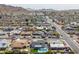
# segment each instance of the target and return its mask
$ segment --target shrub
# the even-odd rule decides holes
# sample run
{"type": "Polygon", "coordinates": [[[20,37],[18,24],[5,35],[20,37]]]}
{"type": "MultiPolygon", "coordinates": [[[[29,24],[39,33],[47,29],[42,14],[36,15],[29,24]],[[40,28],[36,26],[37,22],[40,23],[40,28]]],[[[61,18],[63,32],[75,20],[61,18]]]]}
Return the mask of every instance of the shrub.
{"type": "Polygon", "coordinates": [[[6,54],[13,54],[13,51],[11,49],[10,51],[6,50],[5,53],[6,54]]]}

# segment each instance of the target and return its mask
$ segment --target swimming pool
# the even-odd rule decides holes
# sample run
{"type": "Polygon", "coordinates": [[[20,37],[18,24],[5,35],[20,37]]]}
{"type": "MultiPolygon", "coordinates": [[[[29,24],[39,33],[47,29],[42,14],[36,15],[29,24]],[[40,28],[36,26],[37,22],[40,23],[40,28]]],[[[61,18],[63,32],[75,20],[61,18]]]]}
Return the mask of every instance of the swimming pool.
{"type": "Polygon", "coordinates": [[[48,48],[40,48],[39,50],[38,48],[38,53],[43,53],[48,52],[48,48]]]}

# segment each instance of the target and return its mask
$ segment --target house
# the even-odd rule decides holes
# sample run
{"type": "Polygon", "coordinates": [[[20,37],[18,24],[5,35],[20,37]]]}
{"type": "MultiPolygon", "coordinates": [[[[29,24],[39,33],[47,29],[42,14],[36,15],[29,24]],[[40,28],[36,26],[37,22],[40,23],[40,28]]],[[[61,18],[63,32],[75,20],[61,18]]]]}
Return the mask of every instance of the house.
{"type": "Polygon", "coordinates": [[[39,35],[32,35],[32,38],[43,38],[39,35]]]}
{"type": "Polygon", "coordinates": [[[7,49],[5,48],[9,47],[10,42],[8,40],[4,39],[0,39],[0,49],[7,49]]]}
{"type": "Polygon", "coordinates": [[[36,31],[32,33],[32,38],[43,38],[41,37],[45,34],[41,31],[36,31]]]}
{"type": "Polygon", "coordinates": [[[32,42],[43,41],[45,40],[42,38],[34,38],[33,37],[32,42]]]}
{"type": "Polygon", "coordinates": [[[74,28],[70,26],[67,26],[63,29],[67,32],[65,33],[75,33],[76,28],[74,28]]]}
{"type": "Polygon", "coordinates": [[[38,26],[47,27],[51,25],[52,24],[47,23],[45,21],[43,22],[39,22],[35,24],[38,26]]]}
{"type": "Polygon", "coordinates": [[[71,22],[70,25],[70,27],[75,28],[77,28],[79,26],[77,22],[71,22]]]}
{"type": "Polygon", "coordinates": [[[17,33],[15,34],[20,34],[21,31],[17,29],[14,30],[9,33],[14,34],[17,33]]]}
{"type": "Polygon", "coordinates": [[[30,45],[30,41],[29,41],[26,39],[16,39],[18,40],[13,40],[11,44],[12,49],[21,49],[26,48],[30,45]]]}
{"type": "Polygon", "coordinates": [[[8,28],[3,28],[3,31],[8,32],[15,30],[14,29],[10,27],[6,27],[8,28]]]}
{"type": "Polygon", "coordinates": [[[58,40],[54,40],[50,41],[49,45],[50,43],[50,49],[53,50],[62,50],[67,48],[68,46],[64,41],[58,40]]]}
{"type": "Polygon", "coordinates": [[[19,34],[22,36],[31,36],[32,32],[30,31],[23,31],[19,34]]]}
{"type": "Polygon", "coordinates": [[[32,31],[23,31],[20,33],[20,37],[23,38],[27,38],[31,39],[32,31]]]}
{"type": "Polygon", "coordinates": [[[11,34],[9,38],[13,39],[11,40],[17,40],[15,39],[20,38],[20,34],[18,33],[13,33],[15,34],[11,34]]]}
{"type": "Polygon", "coordinates": [[[8,38],[8,34],[6,32],[2,32],[1,30],[0,34],[0,38],[8,38]]]}
{"type": "Polygon", "coordinates": [[[33,40],[30,46],[30,48],[37,49],[44,48],[48,48],[48,46],[47,42],[46,42],[43,40],[35,40],[34,42],[33,40]]]}
{"type": "Polygon", "coordinates": [[[45,31],[44,33],[46,38],[59,38],[60,35],[59,34],[57,31],[47,30],[49,31],[45,31]]]}
{"type": "Polygon", "coordinates": [[[70,22],[72,23],[65,25],[66,28],[70,28],[68,27],[75,29],[79,26],[77,22],[70,22]]]}
{"type": "Polygon", "coordinates": [[[47,33],[48,31],[52,31],[52,32],[56,31],[56,28],[52,26],[50,26],[46,28],[47,33]]]}
{"type": "Polygon", "coordinates": [[[45,28],[41,26],[36,26],[36,29],[39,30],[43,30],[45,28]]]}
{"type": "Polygon", "coordinates": [[[58,35],[58,37],[55,35],[49,35],[45,38],[50,39],[55,39],[56,37],[56,39],[60,37],[58,35]]]}
{"type": "Polygon", "coordinates": [[[23,31],[31,31],[35,30],[35,27],[33,25],[32,27],[28,26],[26,27],[25,28],[24,26],[23,31]]]}

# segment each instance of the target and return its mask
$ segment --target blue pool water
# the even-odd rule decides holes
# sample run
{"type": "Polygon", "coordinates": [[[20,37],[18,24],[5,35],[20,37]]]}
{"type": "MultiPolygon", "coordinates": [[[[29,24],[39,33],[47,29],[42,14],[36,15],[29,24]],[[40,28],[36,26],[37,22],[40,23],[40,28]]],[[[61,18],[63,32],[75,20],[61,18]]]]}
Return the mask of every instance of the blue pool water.
{"type": "Polygon", "coordinates": [[[39,50],[38,48],[38,53],[43,53],[48,52],[48,48],[40,48],[39,50]]]}

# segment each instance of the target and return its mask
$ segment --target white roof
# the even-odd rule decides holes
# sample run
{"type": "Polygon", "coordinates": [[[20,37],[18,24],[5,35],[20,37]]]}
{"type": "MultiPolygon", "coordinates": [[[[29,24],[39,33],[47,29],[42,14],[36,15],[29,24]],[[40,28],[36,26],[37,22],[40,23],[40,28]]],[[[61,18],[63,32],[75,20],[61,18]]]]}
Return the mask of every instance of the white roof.
{"type": "Polygon", "coordinates": [[[41,45],[35,45],[35,47],[41,47],[41,45]]]}
{"type": "Polygon", "coordinates": [[[65,47],[63,43],[61,43],[63,42],[59,40],[55,40],[50,42],[50,47],[65,47]]]}
{"type": "Polygon", "coordinates": [[[11,31],[11,33],[18,33],[22,32],[18,30],[15,30],[11,31]]]}
{"type": "Polygon", "coordinates": [[[50,44],[50,47],[65,47],[64,44],[50,44]]]}
{"type": "Polygon", "coordinates": [[[21,39],[19,38],[18,38],[17,41],[21,39]]]}
{"type": "Polygon", "coordinates": [[[45,39],[40,39],[36,38],[38,39],[31,39],[34,41],[43,40],[45,39]]]}
{"type": "Polygon", "coordinates": [[[78,23],[76,22],[72,22],[70,23],[76,25],[78,23]]]}
{"type": "Polygon", "coordinates": [[[38,29],[43,29],[43,27],[35,27],[38,29]]]}

